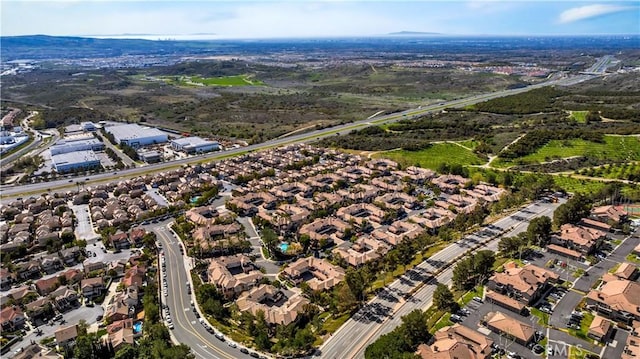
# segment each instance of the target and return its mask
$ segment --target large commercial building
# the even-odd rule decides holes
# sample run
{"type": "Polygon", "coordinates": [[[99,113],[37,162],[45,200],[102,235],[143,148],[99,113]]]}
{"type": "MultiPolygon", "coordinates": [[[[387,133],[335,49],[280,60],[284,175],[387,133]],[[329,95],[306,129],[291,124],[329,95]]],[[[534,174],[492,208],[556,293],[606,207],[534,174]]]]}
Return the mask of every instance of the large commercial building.
{"type": "Polygon", "coordinates": [[[51,155],[54,155],[78,151],[99,151],[104,150],[105,146],[104,143],[94,138],[82,140],[74,141],[76,140],[71,141],[63,140],[59,141],[54,145],[50,147],[51,155]]]}
{"type": "Polygon", "coordinates": [[[166,143],[168,140],[168,135],[165,133],[155,128],[145,127],[135,124],[127,124],[108,127],[104,129],[109,133],[113,135],[117,143],[127,145],[134,148],[142,147],[154,144],[166,143]]]}
{"type": "Polygon", "coordinates": [[[59,173],[64,173],[71,172],[77,169],[82,170],[100,167],[100,161],[93,151],[77,151],[75,152],[63,153],[55,155],[52,155],[52,163],[55,170],[59,173]]]}
{"type": "Polygon", "coordinates": [[[199,137],[187,137],[178,139],[171,140],[171,147],[178,151],[182,151],[188,153],[201,153],[213,151],[220,149],[220,144],[216,141],[210,141],[203,139],[199,137]]]}

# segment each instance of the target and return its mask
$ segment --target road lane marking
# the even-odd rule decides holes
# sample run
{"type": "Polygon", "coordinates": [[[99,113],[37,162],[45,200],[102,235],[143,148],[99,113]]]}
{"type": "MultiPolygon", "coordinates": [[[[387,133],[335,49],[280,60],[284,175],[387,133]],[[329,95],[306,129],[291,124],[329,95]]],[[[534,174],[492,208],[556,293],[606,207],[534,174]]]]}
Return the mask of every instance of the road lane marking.
{"type": "MultiPolygon", "coordinates": [[[[225,358],[230,359],[235,359],[236,357],[223,351],[223,350],[214,345],[196,331],[195,321],[190,323],[192,331],[186,325],[179,324],[179,326],[183,328],[186,333],[190,333],[194,336],[200,339],[202,343],[210,345],[213,350],[219,355],[225,358]]],[[[171,278],[173,279],[175,274],[179,283],[180,279],[179,271],[171,271],[171,278]]],[[[173,249],[172,247],[167,247],[168,251],[179,260],[180,258],[173,249]]],[[[177,307],[177,301],[174,294],[173,301],[175,307],[177,307]]],[[[178,315],[175,323],[182,323],[178,315]]],[[[182,295],[179,295],[182,306],[184,306],[184,302],[182,300],[182,295]]],[[[214,354],[207,351],[207,352],[216,358],[220,358],[214,354]]],[[[163,235],[166,233],[162,233],[161,237],[162,237],[167,241],[169,240],[163,235]]],[[[179,288],[181,284],[178,284],[176,287],[179,288]]],[[[173,292],[175,295],[175,290],[173,292]]],[[[178,292],[181,294],[183,292],[178,292]]],[[[186,314],[185,317],[186,320],[186,314]]]]}

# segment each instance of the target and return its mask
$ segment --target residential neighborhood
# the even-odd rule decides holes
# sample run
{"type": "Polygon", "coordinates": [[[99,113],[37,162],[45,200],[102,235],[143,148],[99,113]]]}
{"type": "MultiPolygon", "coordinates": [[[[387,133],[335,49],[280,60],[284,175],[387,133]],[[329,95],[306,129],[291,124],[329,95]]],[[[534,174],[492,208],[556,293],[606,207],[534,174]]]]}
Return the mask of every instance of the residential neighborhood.
{"type": "MultiPolygon", "coordinates": [[[[292,145],[196,166],[185,166],[160,174],[139,177],[107,185],[79,186],[74,190],[12,201],[0,208],[2,252],[9,259],[0,274],[2,289],[2,331],[55,338],[40,352],[73,350],[77,338],[90,330],[101,333],[100,340],[110,351],[137,344],[149,317],[143,298],[158,285],[159,320],[171,331],[175,326],[169,297],[175,293],[167,265],[167,256],[156,236],[165,233],[178,242],[179,256],[192,272],[186,284],[189,306],[208,333],[226,339],[246,330],[257,330],[264,341],[242,343],[259,351],[313,352],[313,334],[300,347],[274,347],[273,340],[284,327],[307,331],[313,316],[332,317],[339,309],[328,298],[357,301],[346,278],[384,261],[388,254],[429,239],[462,219],[471,221],[480,216],[476,231],[490,231],[483,222],[487,207],[500,201],[508,189],[453,174],[440,174],[414,166],[404,168],[391,160],[372,159],[305,145],[292,145]],[[236,324],[222,332],[215,323],[232,319],[236,324]],[[93,234],[91,239],[77,236],[80,225],[93,234]],[[83,318],[80,325],[65,318],[83,318]],[[202,297],[207,292],[211,300],[202,297]]],[[[549,350],[552,342],[602,355],[633,355],[639,322],[638,245],[630,230],[628,213],[621,206],[595,206],[580,220],[563,223],[545,233],[545,239],[518,246],[513,254],[495,253],[505,259],[480,283],[479,297],[462,303],[460,311],[448,313],[429,341],[419,345],[416,354],[424,358],[508,355],[512,358],[554,357],[557,349],[549,350]],[[626,259],[615,263],[607,259],[615,254],[626,259]]]]}

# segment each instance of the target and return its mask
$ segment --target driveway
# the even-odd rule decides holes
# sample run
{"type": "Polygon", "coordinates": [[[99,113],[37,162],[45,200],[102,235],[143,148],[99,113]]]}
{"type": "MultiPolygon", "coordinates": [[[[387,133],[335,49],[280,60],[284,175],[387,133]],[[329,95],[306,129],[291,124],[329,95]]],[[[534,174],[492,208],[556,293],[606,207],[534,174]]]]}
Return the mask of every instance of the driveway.
{"type": "Polygon", "coordinates": [[[69,205],[77,219],[77,223],[75,231],[76,238],[80,239],[91,240],[99,239],[100,237],[94,230],[92,224],[89,213],[89,205],[69,205]]]}
{"type": "Polygon", "coordinates": [[[488,302],[480,303],[472,300],[465,308],[472,312],[465,318],[461,324],[469,328],[476,330],[480,329],[482,333],[488,336],[497,344],[508,352],[515,352],[524,358],[535,358],[539,357],[529,349],[497,333],[495,333],[486,328],[480,327],[480,323],[485,316],[490,312],[495,311],[499,311],[534,327],[538,331],[544,330],[537,322],[537,317],[533,316],[525,317],[516,313],[488,302]]]}

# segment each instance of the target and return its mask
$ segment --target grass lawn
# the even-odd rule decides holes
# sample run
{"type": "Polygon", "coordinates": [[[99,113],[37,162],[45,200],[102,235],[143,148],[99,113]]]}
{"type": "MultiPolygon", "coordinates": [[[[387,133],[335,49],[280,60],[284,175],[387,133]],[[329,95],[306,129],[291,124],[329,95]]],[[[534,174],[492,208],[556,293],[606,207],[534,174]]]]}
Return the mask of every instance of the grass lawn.
{"type": "Polygon", "coordinates": [[[450,320],[451,314],[447,312],[444,316],[442,316],[440,320],[433,326],[432,331],[435,332],[443,327],[452,326],[454,323],[450,320]]]}
{"type": "Polygon", "coordinates": [[[581,322],[580,330],[578,330],[570,328],[568,330],[569,334],[582,339],[589,340],[590,340],[587,336],[588,331],[591,324],[594,318],[594,315],[589,312],[583,312],[584,316],[581,322]]]}
{"type": "Polygon", "coordinates": [[[334,333],[341,326],[350,318],[350,314],[346,313],[336,318],[332,317],[333,316],[327,318],[323,324],[323,329],[327,331],[329,333],[334,333]]]}
{"type": "Polygon", "coordinates": [[[373,156],[376,157],[381,157],[390,159],[407,166],[418,165],[421,167],[436,170],[441,163],[467,165],[479,165],[486,162],[470,151],[458,145],[450,143],[438,143],[432,145],[430,148],[418,151],[406,151],[402,150],[396,151],[387,151],[373,156]]]}
{"type": "Polygon", "coordinates": [[[585,359],[591,357],[598,357],[598,355],[594,353],[588,351],[582,348],[571,346],[569,350],[569,352],[568,359],[585,359]]]}
{"type": "Polygon", "coordinates": [[[223,86],[227,87],[236,86],[264,86],[265,84],[258,80],[252,80],[250,76],[246,75],[237,75],[235,76],[229,76],[205,78],[197,76],[164,76],[160,78],[166,82],[171,84],[183,86],[193,86],[197,85],[212,86],[223,86]]]}
{"type": "Polygon", "coordinates": [[[627,254],[626,260],[637,264],[640,264],[640,260],[637,255],[636,255],[632,253],[628,255],[627,254]]]}
{"type": "Polygon", "coordinates": [[[468,303],[476,296],[482,298],[483,296],[484,291],[484,287],[482,286],[478,286],[473,290],[469,291],[462,295],[459,301],[460,307],[464,307],[468,303]]]}
{"type": "Polygon", "coordinates": [[[461,145],[468,148],[473,149],[471,150],[475,149],[479,142],[474,140],[466,140],[468,141],[463,141],[457,142],[461,145]]]}
{"type": "Polygon", "coordinates": [[[531,315],[538,317],[538,322],[539,324],[544,326],[548,326],[549,319],[549,315],[548,314],[543,312],[536,308],[532,307],[530,310],[531,315]]]}
{"type": "Polygon", "coordinates": [[[579,123],[585,123],[586,121],[586,116],[588,113],[588,111],[568,111],[570,112],[570,116],[568,117],[579,123]]]}
{"type": "Polygon", "coordinates": [[[191,82],[203,84],[207,86],[261,86],[265,84],[259,80],[254,81],[245,75],[238,75],[236,76],[229,76],[208,78],[204,78],[193,76],[189,79],[191,82]]]}
{"type": "Polygon", "coordinates": [[[640,160],[640,141],[637,137],[629,136],[609,136],[604,136],[604,143],[597,143],[580,139],[562,140],[552,140],[532,154],[519,158],[514,161],[510,161],[498,160],[491,163],[497,167],[500,167],[512,165],[516,162],[529,163],[537,163],[550,161],[555,159],[566,158],[576,156],[584,156],[592,158],[613,160],[628,161],[640,160]]]}

